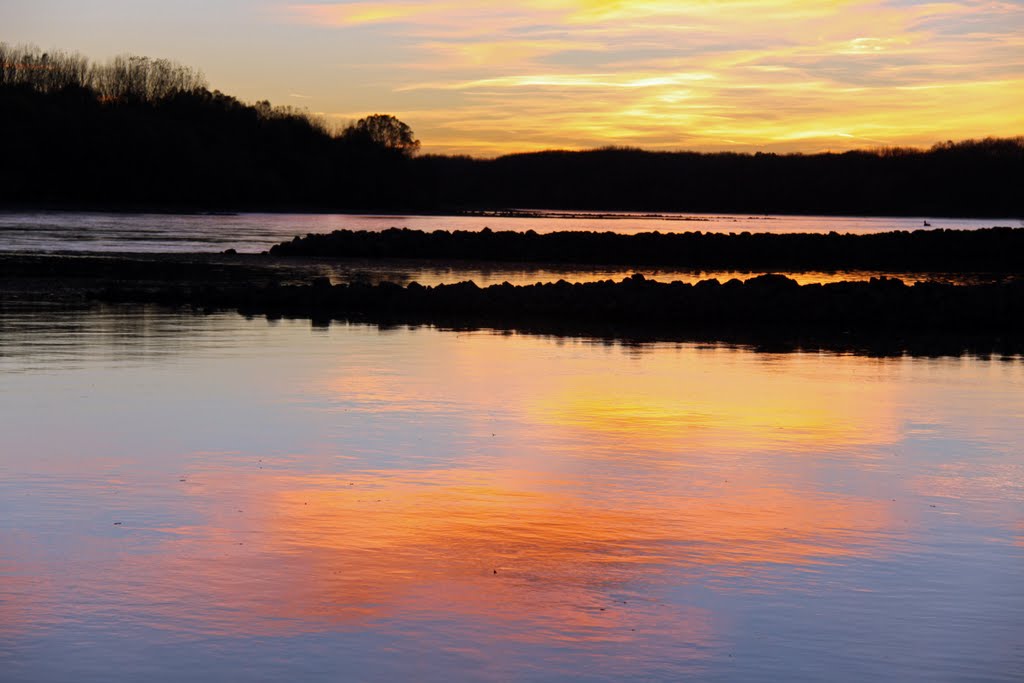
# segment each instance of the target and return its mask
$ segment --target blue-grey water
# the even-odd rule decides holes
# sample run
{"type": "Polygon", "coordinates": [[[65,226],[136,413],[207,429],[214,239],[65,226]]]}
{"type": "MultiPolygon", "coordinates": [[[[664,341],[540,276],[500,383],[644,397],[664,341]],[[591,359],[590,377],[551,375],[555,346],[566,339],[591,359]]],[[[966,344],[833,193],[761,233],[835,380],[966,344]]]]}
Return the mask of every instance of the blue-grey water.
{"type": "Polygon", "coordinates": [[[690,214],[641,215],[543,212],[529,216],[482,215],[456,216],[250,213],[230,214],[150,214],[42,211],[0,212],[0,251],[214,252],[229,249],[255,254],[292,237],[341,229],[378,230],[394,227],[424,230],[478,230],[482,229],[548,232],[563,230],[583,230],[631,233],[652,231],[671,232],[695,231],[712,232],[847,232],[858,233],[921,229],[926,221],[934,228],[973,229],[997,226],[1022,226],[1022,219],[920,218],[690,214]]]}
{"type": "MultiPolygon", "coordinates": [[[[224,314],[200,316],[146,307],[0,305],[0,681],[543,681],[864,681],[1019,681],[1024,668],[1024,358],[881,358],[831,353],[770,354],[739,347],[687,344],[630,344],[505,333],[275,321],[224,314]]],[[[11,212],[0,215],[0,251],[214,252],[229,248],[255,253],[296,234],[345,228],[506,229],[864,231],[917,228],[924,219],[704,216],[602,218],[558,215],[525,218],[284,215],[197,216],[11,212]]],[[[620,271],[522,266],[339,262],[311,266],[336,279],[500,282],[621,277],[620,271]]],[[[1019,222],[930,220],[934,227],[978,228],[1019,222]]],[[[728,278],[736,273],[649,272],[662,279],[728,278]]],[[[865,277],[865,273],[800,273],[803,282],[865,277]]]]}
{"type": "Polygon", "coordinates": [[[633,345],[510,334],[272,321],[225,314],[198,316],[142,307],[7,308],[0,311],[0,678],[4,683],[78,681],[680,681],[1020,681],[1024,673],[1024,362],[1019,358],[880,358],[828,353],[765,354],[742,348],[687,344],[633,345]]]}

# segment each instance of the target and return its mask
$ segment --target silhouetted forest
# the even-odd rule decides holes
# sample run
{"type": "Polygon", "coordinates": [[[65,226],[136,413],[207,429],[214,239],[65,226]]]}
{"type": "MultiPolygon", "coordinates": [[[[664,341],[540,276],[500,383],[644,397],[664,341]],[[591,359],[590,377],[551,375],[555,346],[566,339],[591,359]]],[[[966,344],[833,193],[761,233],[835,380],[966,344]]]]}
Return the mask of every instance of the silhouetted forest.
{"type": "Polygon", "coordinates": [[[292,209],[450,211],[520,207],[603,210],[1024,217],[1024,138],[975,140],[937,144],[929,150],[887,149],[809,155],[667,152],[614,148],[580,152],[557,151],[512,155],[491,159],[415,154],[419,146],[410,127],[390,115],[373,115],[336,131],[305,112],[264,102],[248,104],[209,88],[199,72],[165,60],[121,56],[105,64],[93,64],[82,56],[0,44],[0,124],[4,133],[5,163],[0,164],[0,204],[62,207],[204,209],[292,209]]]}
{"type": "Polygon", "coordinates": [[[77,55],[47,54],[31,48],[12,48],[0,43],[0,124],[5,134],[5,163],[0,164],[0,203],[78,206],[198,208],[391,206],[403,203],[400,188],[412,184],[408,159],[419,145],[406,125],[391,116],[373,115],[334,132],[322,121],[294,108],[272,106],[266,101],[250,105],[208,88],[200,73],[171,62],[140,57],[121,57],[98,66],[77,55]]]}
{"type": "Polygon", "coordinates": [[[897,149],[808,155],[666,152],[614,149],[579,152],[546,152],[502,157],[455,175],[457,161],[439,158],[437,165],[445,171],[424,176],[446,183],[445,199],[469,207],[474,197],[485,205],[607,210],[807,214],[1024,216],[1024,200],[1018,189],[1024,181],[1024,137],[938,144],[928,151],[897,149]]]}

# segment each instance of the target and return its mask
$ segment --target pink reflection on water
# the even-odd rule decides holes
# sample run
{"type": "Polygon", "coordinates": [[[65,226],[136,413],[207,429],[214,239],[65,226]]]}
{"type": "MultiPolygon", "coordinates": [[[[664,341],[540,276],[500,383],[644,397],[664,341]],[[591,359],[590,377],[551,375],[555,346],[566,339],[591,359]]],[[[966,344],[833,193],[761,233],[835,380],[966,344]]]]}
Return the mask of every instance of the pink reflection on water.
{"type": "Polygon", "coordinates": [[[212,634],[269,634],[309,629],[346,628],[398,618],[410,623],[443,615],[465,627],[520,639],[590,641],[621,640],[667,628],[690,643],[711,639],[712,626],[699,609],[657,609],[652,600],[667,586],[710,574],[722,585],[771,565],[813,566],[862,553],[857,540],[887,527],[887,509],[873,501],[836,497],[811,499],[775,488],[722,489],[683,499],[673,491],[638,498],[633,490],[570,493],[559,490],[533,472],[456,470],[367,472],[344,477],[211,470],[190,473],[186,490],[206,523],[197,526],[151,529],[163,538],[152,547],[120,554],[110,568],[118,578],[117,608],[140,610],[157,625],[212,634]]]}

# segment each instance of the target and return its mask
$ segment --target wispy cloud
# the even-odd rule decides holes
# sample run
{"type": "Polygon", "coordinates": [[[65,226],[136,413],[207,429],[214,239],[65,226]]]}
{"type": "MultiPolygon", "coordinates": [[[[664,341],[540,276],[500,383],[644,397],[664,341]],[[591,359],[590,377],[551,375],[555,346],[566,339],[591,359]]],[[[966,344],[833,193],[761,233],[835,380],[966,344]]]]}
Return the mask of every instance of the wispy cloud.
{"type": "Polygon", "coordinates": [[[501,3],[364,0],[360,1],[288,5],[290,19],[352,36],[373,32],[375,39],[395,44],[390,65],[374,65],[382,100],[413,125],[428,150],[494,153],[526,149],[627,144],[658,148],[840,149],[871,144],[930,144],[938,139],[1024,133],[1024,7],[1021,3],[978,0],[963,2],[915,2],[908,0],[842,0],[835,2],[796,0],[513,0],[501,3]]]}

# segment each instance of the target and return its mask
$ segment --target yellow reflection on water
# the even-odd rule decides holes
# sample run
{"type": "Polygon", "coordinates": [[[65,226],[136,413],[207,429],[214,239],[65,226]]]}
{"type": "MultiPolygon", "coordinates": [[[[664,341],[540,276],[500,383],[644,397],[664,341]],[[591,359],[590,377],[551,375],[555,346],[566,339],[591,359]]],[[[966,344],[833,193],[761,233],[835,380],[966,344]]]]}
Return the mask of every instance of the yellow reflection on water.
{"type": "Polygon", "coordinates": [[[553,352],[550,341],[518,336],[514,343],[498,344],[496,338],[481,333],[460,335],[459,341],[428,349],[433,361],[411,374],[384,367],[343,367],[310,385],[310,392],[377,412],[398,412],[414,410],[461,411],[472,421],[488,415],[516,416],[525,424],[524,433],[572,442],[574,450],[606,453],[671,455],[706,448],[739,454],[748,450],[784,449],[791,453],[892,444],[901,434],[897,387],[879,379],[878,372],[899,372],[898,366],[861,358],[839,362],[832,356],[751,354],[727,348],[658,347],[654,350],[638,350],[633,358],[623,349],[573,343],[553,352]]]}
{"type": "Polygon", "coordinates": [[[528,407],[538,423],[588,441],[601,440],[613,451],[632,452],[639,450],[674,451],[708,447],[733,452],[774,447],[804,452],[839,446],[890,443],[897,437],[895,421],[886,413],[883,388],[857,386],[855,392],[840,383],[810,391],[806,381],[781,371],[776,373],[722,374],[711,376],[689,371],[683,379],[676,374],[647,373],[640,378],[624,378],[610,383],[598,375],[570,380],[539,397],[528,407]]]}

